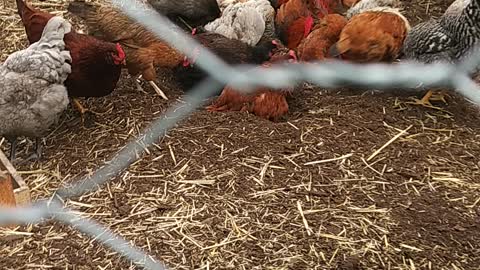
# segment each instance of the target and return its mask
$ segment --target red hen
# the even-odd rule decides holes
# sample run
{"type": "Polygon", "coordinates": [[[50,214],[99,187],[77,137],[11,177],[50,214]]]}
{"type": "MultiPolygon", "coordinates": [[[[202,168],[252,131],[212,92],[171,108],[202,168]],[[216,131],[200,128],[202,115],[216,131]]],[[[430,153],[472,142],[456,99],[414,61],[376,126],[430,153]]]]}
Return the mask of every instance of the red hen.
{"type": "MultiPolygon", "coordinates": [[[[293,89],[275,90],[270,89],[267,87],[260,87],[254,91],[249,93],[243,93],[236,90],[229,86],[226,86],[219,97],[211,105],[206,108],[209,111],[246,111],[254,114],[259,117],[273,121],[277,121],[281,117],[287,114],[289,109],[288,103],[286,99],[293,89]]],[[[273,64],[285,61],[296,62],[297,58],[295,52],[287,49],[274,40],[273,43],[278,46],[274,51],[270,60],[262,64],[261,68],[270,68],[273,64]]]]}
{"type": "MultiPolygon", "coordinates": [[[[118,44],[106,42],[90,36],[78,33],[73,31],[65,35],[64,40],[66,44],[66,48],[70,51],[72,59],[72,71],[65,83],[69,96],[73,98],[73,102],[75,106],[80,112],[83,120],[84,114],[87,110],[80,103],[77,98],[80,97],[100,97],[108,95],[115,89],[121,73],[122,66],[125,65],[125,54],[121,46],[118,44]]],[[[39,40],[46,24],[54,15],[48,13],[29,6],[22,0],[16,0],[18,11],[25,29],[30,44],[39,40]]]]}
{"type": "Polygon", "coordinates": [[[290,0],[281,5],[277,12],[275,19],[275,23],[277,31],[277,34],[284,44],[290,49],[296,49],[302,40],[307,37],[310,32],[311,32],[317,21],[327,15],[335,12],[339,6],[338,4],[339,0],[290,0]]]}

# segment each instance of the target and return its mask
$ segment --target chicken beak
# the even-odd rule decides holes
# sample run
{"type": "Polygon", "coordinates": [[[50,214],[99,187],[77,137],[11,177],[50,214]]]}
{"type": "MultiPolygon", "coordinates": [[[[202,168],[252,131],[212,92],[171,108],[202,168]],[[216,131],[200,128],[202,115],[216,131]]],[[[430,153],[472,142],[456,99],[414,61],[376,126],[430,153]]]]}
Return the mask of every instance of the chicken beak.
{"type": "Polygon", "coordinates": [[[295,51],[291,50],[290,49],[288,53],[291,58],[289,60],[290,63],[295,63],[299,60],[298,59],[296,55],[295,51]]]}
{"type": "Polygon", "coordinates": [[[184,57],[182,64],[183,67],[188,67],[190,64],[187,57],[184,57]]]}

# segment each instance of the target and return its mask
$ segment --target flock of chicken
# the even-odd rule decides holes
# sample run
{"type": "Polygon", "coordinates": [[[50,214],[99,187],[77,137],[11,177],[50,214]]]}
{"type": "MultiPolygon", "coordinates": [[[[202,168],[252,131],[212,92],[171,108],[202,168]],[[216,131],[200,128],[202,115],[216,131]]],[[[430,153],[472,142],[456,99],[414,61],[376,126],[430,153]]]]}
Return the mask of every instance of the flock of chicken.
{"type": "MultiPolygon", "coordinates": [[[[463,59],[480,38],[480,0],[456,0],[439,20],[431,20],[411,27],[407,18],[402,15],[400,0],[147,0],[148,3],[138,2],[138,12],[159,12],[171,19],[174,30],[186,32],[229,64],[255,64],[262,68],[267,68],[275,64],[320,61],[330,57],[358,63],[389,62],[402,58],[425,62],[444,61],[455,62],[463,59]]],[[[10,161],[15,159],[16,137],[25,136],[35,139],[35,154],[28,159],[41,157],[40,139],[58,119],[71,101],[84,118],[86,110],[77,98],[99,97],[108,95],[116,88],[122,68],[126,68],[140,89],[139,78],[146,80],[161,97],[168,99],[156,82],[156,68],[170,68],[176,80],[186,91],[209,75],[195,65],[195,58],[190,59],[141,25],[111,5],[103,5],[74,0],[68,5],[68,11],[84,20],[89,33],[85,34],[72,28],[71,24],[64,19],[32,7],[21,0],[15,1],[30,44],[28,48],[11,54],[0,67],[0,108],[1,112],[0,133],[11,142],[10,161]]],[[[287,96],[292,93],[291,88],[278,91],[262,87],[247,95],[225,84],[220,96],[206,109],[210,111],[247,111],[265,119],[276,120],[288,112],[287,96]]],[[[428,107],[432,92],[417,102],[428,107]]]]}

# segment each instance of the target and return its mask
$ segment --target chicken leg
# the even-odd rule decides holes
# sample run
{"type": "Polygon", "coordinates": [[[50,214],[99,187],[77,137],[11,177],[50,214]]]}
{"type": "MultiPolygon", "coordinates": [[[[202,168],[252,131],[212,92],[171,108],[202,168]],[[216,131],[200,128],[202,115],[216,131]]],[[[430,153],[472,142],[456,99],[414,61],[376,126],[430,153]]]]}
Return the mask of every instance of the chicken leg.
{"type": "Polygon", "coordinates": [[[11,163],[13,163],[14,160],[16,156],[16,152],[17,140],[16,138],[11,138],[13,139],[9,139],[11,145],[10,148],[10,154],[9,158],[11,163]]]}
{"type": "Polygon", "coordinates": [[[72,101],[73,105],[80,113],[83,119],[85,113],[89,110],[87,109],[80,103],[79,99],[75,98],[73,98],[72,101]]]}
{"type": "MultiPolygon", "coordinates": [[[[34,147],[34,153],[31,155],[25,160],[16,165],[23,165],[25,162],[30,161],[34,159],[39,160],[42,158],[42,154],[41,139],[39,138],[35,138],[34,147]]],[[[15,160],[16,156],[17,140],[17,138],[10,138],[7,140],[11,143],[10,150],[10,154],[9,159],[12,164],[16,164],[15,160]]]]}
{"type": "Polygon", "coordinates": [[[77,98],[72,98],[71,102],[72,102],[73,107],[74,107],[80,112],[81,116],[82,123],[85,123],[85,115],[88,113],[94,114],[98,114],[98,113],[86,108],[81,104],[79,99],[77,98]]]}

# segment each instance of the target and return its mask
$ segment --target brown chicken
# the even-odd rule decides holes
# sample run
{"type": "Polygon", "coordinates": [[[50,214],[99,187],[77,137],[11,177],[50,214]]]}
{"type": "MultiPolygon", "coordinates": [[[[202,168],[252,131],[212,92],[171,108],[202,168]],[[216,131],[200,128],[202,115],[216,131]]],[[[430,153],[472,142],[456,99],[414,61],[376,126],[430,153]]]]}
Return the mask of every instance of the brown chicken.
{"type": "Polygon", "coordinates": [[[347,23],[347,19],[339,14],[328,14],[321,20],[319,24],[315,26],[314,30],[301,42],[297,49],[297,55],[301,61],[313,61],[322,60],[328,57],[328,51],[330,47],[338,41],[341,32],[343,28],[347,23]]]}
{"type": "Polygon", "coordinates": [[[290,0],[270,0],[270,2],[272,6],[276,10],[282,5],[288,2],[290,0]]]}
{"type": "MultiPolygon", "coordinates": [[[[267,120],[276,121],[281,117],[287,114],[289,109],[287,98],[294,89],[272,90],[266,87],[260,87],[252,92],[248,93],[243,93],[236,90],[229,86],[226,86],[219,97],[211,105],[206,107],[207,110],[212,112],[239,111],[245,111],[267,120]]],[[[262,64],[261,68],[268,68],[275,64],[286,61],[291,62],[296,62],[297,58],[295,52],[292,50],[288,50],[277,41],[271,41],[279,48],[274,50],[270,60],[262,64]]],[[[259,69],[255,69],[250,72],[254,72],[259,69]]]]}
{"type": "Polygon", "coordinates": [[[355,15],[351,18],[343,29],[340,35],[339,41],[330,48],[329,52],[331,56],[340,58],[349,61],[361,63],[372,62],[386,62],[395,60],[399,56],[404,41],[410,26],[408,21],[397,9],[380,7],[375,10],[369,10],[355,15]]]}
{"type": "Polygon", "coordinates": [[[348,8],[352,7],[361,0],[342,0],[342,2],[343,6],[348,8]]]}
{"type": "MultiPolygon", "coordinates": [[[[69,4],[68,11],[78,16],[86,21],[90,31],[109,41],[119,42],[124,48],[126,52],[126,63],[130,76],[136,76],[141,75],[154,89],[163,99],[168,99],[164,93],[154,82],[157,78],[155,67],[173,68],[183,61],[183,54],[170,46],[140,24],[135,22],[116,8],[109,6],[105,6],[79,1],[74,1],[69,4]]],[[[137,88],[142,89],[136,79],[137,88]]]]}
{"type": "Polygon", "coordinates": [[[291,0],[280,6],[280,7],[277,11],[275,22],[278,37],[283,41],[289,49],[296,49],[302,39],[306,38],[313,28],[316,22],[328,14],[333,13],[336,11],[338,4],[338,0],[291,0]]]}
{"type": "MultiPolygon", "coordinates": [[[[219,34],[211,32],[203,32],[202,27],[195,29],[192,33],[194,38],[202,45],[227,63],[232,65],[245,64],[260,64],[269,59],[271,52],[277,47],[270,41],[261,42],[253,47],[239,40],[231,39],[219,34]]],[[[185,57],[183,62],[173,69],[175,81],[187,92],[197,83],[201,81],[209,75],[206,72],[196,66],[195,63],[196,58],[190,59],[185,57]]]]}
{"type": "MultiPolygon", "coordinates": [[[[115,89],[121,73],[122,66],[125,65],[125,54],[121,46],[117,44],[103,41],[91,36],[78,33],[72,30],[71,32],[66,34],[64,38],[67,50],[69,50],[72,58],[72,71],[65,83],[69,96],[72,97],[73,105],[80,111],[83,121],[85,112],[89,111],[80,104],[78,97],[100,97],[108,95],[115,89]]],[[[16,0],[18,11],[25,29],[30,44],[38,41],[42,34],[43,30],[47,23],[54,15],[48,13],[34,8],[28,5],[23,0],[16,0]]]]}

